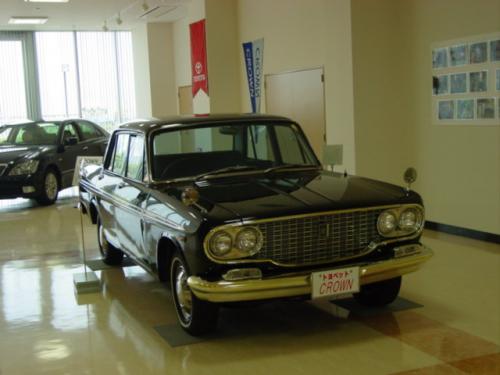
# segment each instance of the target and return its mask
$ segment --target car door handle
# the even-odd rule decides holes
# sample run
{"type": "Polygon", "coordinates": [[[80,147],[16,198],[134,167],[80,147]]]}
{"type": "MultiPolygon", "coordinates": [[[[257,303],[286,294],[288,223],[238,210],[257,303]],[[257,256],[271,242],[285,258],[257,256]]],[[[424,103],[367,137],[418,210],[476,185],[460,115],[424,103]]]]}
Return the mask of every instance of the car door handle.
{"type": "Polygon", "coordinates": [[[84,146],[83,149],[83,151],[87,151],[88,150],[88,146],[84,146]]]}
{"type": "Polygon", "coordinates": [[[117,185],[118,189],[121,189],[126,186],[126,183],[122,181],[123,182],[121,182],[117,185]]]}

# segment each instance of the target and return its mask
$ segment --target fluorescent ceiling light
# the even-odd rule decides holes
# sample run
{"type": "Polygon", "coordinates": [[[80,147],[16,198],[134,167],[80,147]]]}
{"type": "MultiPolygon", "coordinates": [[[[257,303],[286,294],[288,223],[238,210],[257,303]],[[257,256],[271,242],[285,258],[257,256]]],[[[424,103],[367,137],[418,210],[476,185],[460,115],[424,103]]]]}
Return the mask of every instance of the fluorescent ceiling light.
{"type": "Polygon", "coordinates": [[[17,17],[11,17],[8,23],[11,24],[44,24],[48,21],[48,17],[24,17],[18,16],[20,17],[15,16],[17,17]]]}
{"type": "Polygon", "coordinates": [[[66,3],[70,1],[68,0],[24,0],[25,2],[38,3],[66,3]]]}

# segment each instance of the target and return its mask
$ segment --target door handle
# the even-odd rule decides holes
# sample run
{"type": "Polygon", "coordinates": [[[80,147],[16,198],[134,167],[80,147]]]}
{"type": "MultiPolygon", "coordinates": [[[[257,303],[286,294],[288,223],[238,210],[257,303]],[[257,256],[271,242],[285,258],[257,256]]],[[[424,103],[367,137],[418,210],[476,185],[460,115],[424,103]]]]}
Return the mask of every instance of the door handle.
{"type": "Polygon", "coordinates": [[[121,182],[117,185],[118,189],[120,189],[126,186],[126,183],[122,181],[123,182],[121,182]]]}
{"type": "Polygon", "coordinates": [[[83,149],[83,151],[87,151],[88,150],[88,146],[84,146],[83,149]]]}

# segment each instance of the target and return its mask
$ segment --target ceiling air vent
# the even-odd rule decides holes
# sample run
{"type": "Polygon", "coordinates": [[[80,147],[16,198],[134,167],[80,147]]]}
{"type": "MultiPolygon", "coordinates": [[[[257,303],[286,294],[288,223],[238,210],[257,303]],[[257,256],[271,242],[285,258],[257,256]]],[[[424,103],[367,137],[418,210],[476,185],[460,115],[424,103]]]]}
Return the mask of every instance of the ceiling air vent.
{"type": "Polygon", "coordinates": [[[154,20],[162,17],[171,12],[172,12],[177,9],[177,6],[161,5],[157,5],[155,6],[150,8],[143,13],[139,16],[140,19],[149,20],[154,20]]]}

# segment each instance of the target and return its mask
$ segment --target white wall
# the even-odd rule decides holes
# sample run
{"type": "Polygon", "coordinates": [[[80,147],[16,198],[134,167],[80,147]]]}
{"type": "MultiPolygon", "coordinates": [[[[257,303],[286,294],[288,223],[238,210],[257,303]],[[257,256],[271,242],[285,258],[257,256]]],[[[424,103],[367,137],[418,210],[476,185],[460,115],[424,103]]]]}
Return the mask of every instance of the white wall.
{"type": "Polygon", "coordinates": [[[353,43],[355,88],[356,142],[357,167],[360,173],[402,184],[402,173],[407,166],[411,165],[417,168],[419,176],[413,188],[423,196],[426,206],[426,216],[428,220],[486,232],[500,234],[500,126],[479,127],[466,124],[459,126],[439,126],[433,124],[431,101],[432,79],[431,44],[499,31],[500,2],[487,0],[377,0],[352,0],[353,43]]]}
{"type": "Polygon", "coordinates": [[[150,118],[152,115],[151,99],[150,80],[149,55],[148,46],[148,39],[147,24],[141,24],[132,30],[132,37],[133,51],[135,86],[136,108],[138,118],[150,118]]]}
{"type": "MultiPolygon", "coordinates": [[[[353,96],[350,11],[350,0],[238,0],[239,40],[240,57],[241,107],[244,112],[251,111],[241,43],[264,37],[264,75],[310,68],[324,67],[325,75],[325,99],[327,144],[344,144],[343,165],[337,166],[342,169],[346,168],[351,173],[355,172],[353,96]]],[[[264,88],[262,100],[262,112],[266,111],[264,88]]]]}
{"type": "Polygon", "coordinates": [[[137,115],[140,118],[163,117],[177,114],[177,97],[174,71],[175,67],[174,62],[174,51],[172,25],[165,23],[151,23],[137,26],[132,32],[136,97],[137,115]]]}

